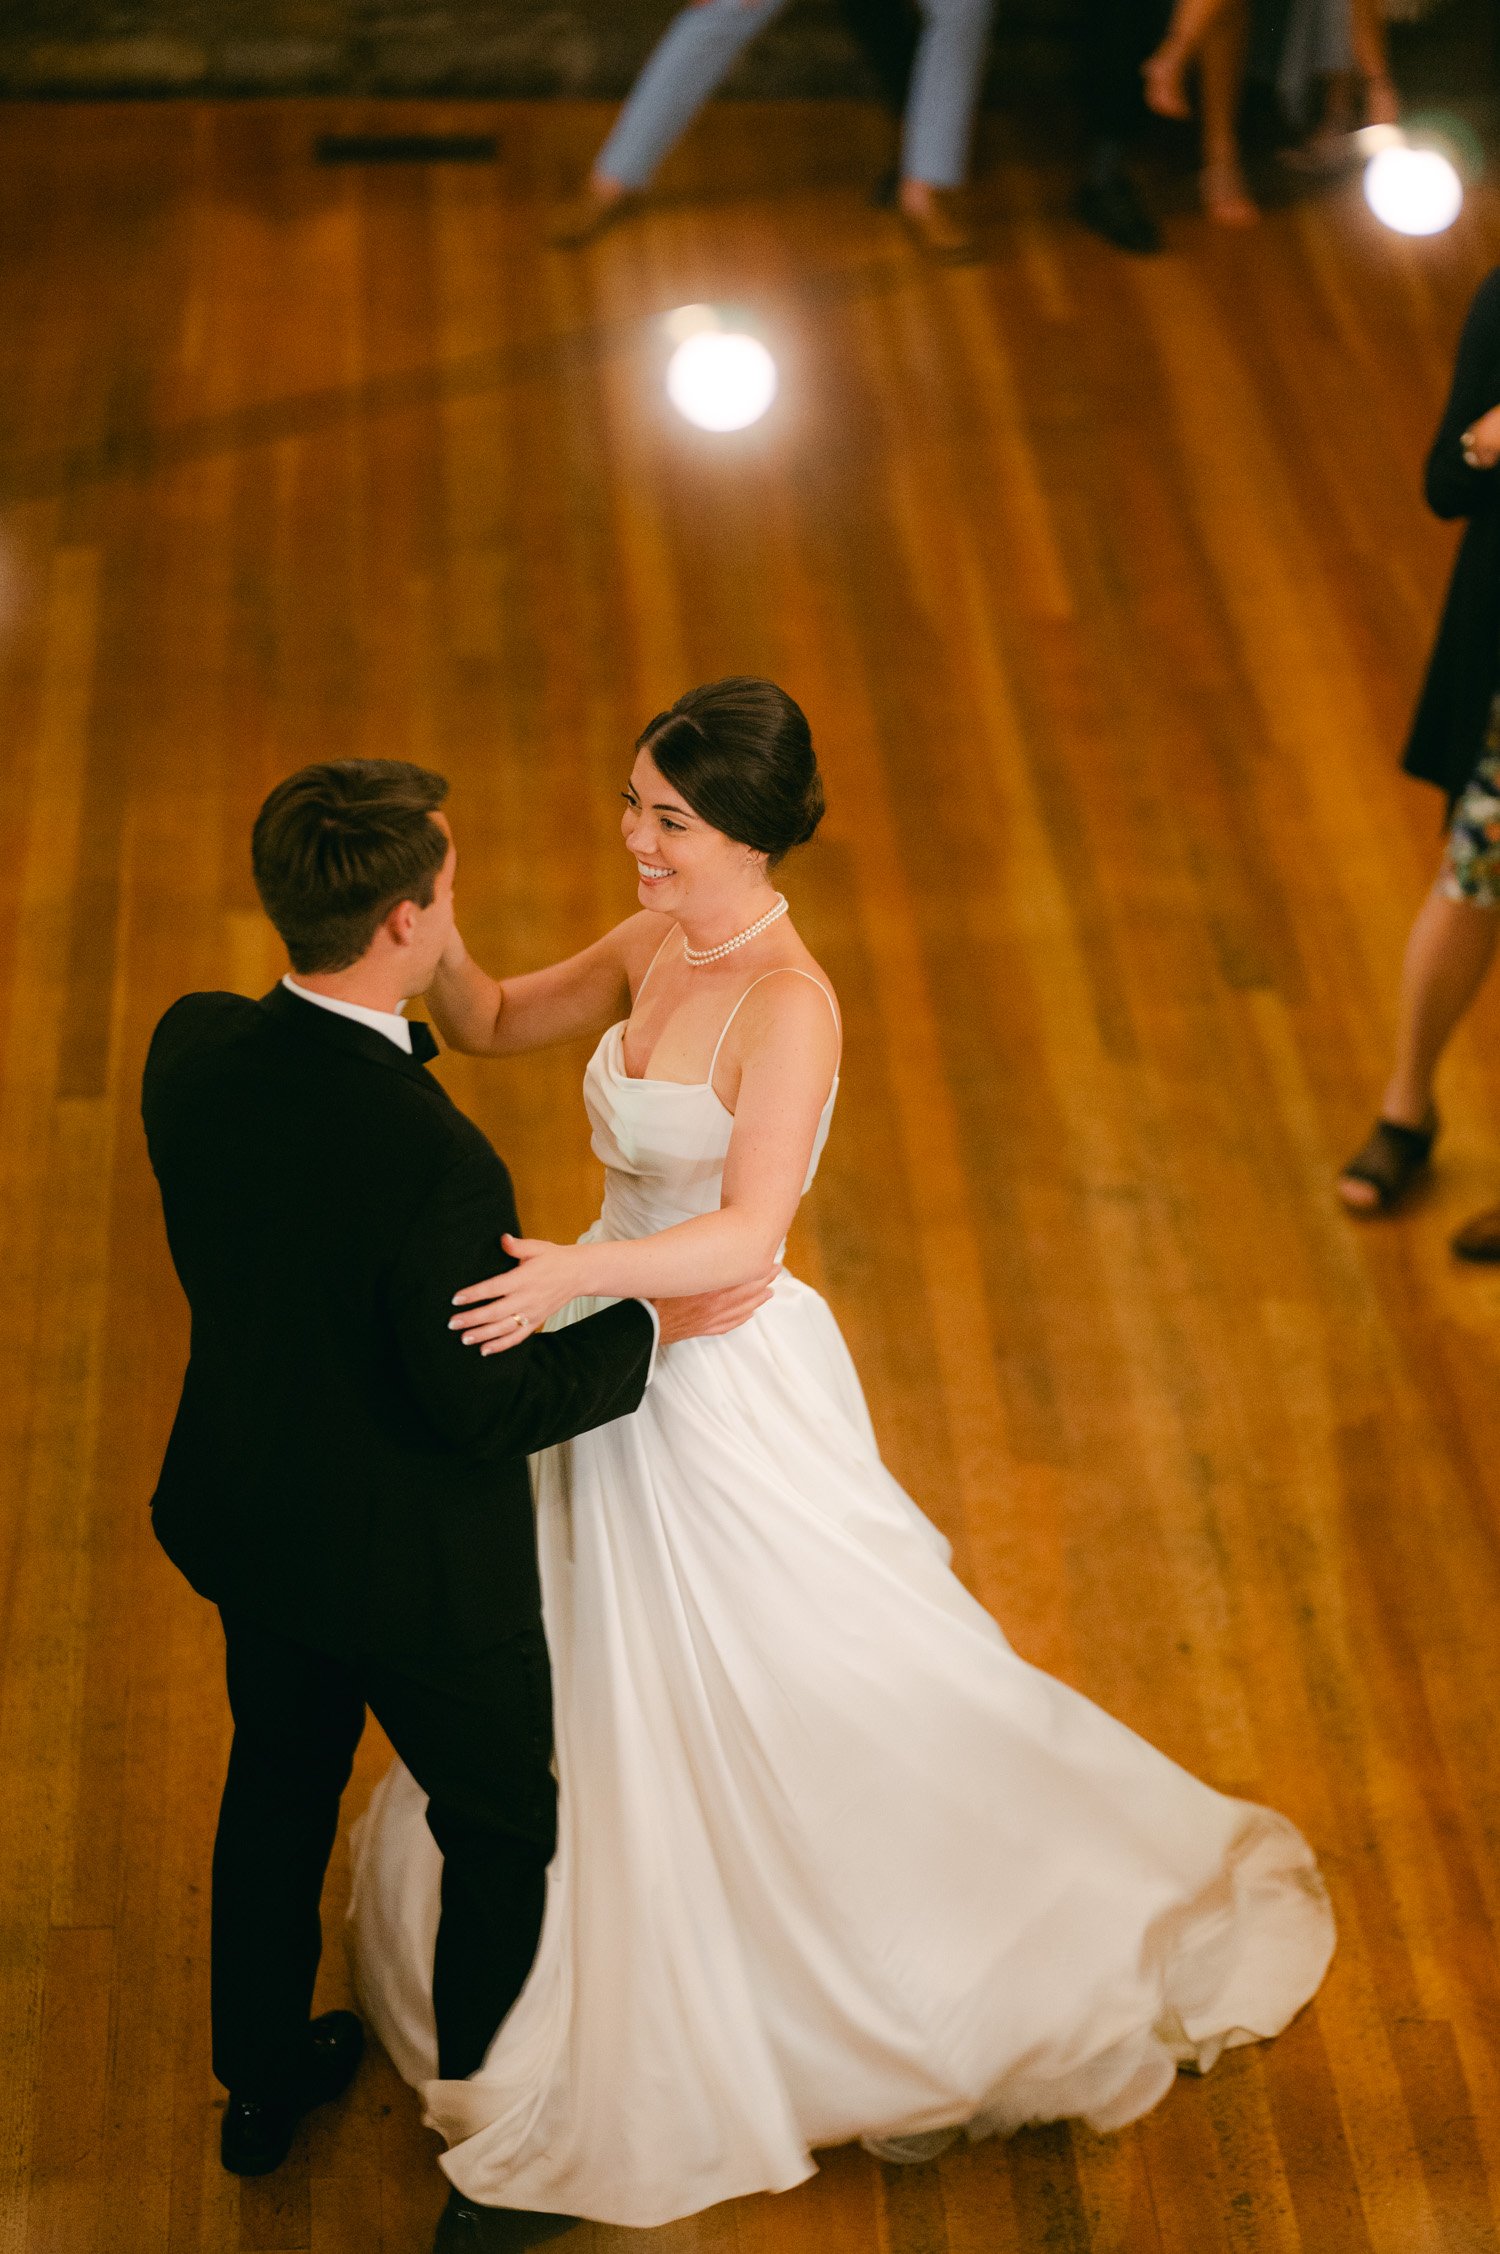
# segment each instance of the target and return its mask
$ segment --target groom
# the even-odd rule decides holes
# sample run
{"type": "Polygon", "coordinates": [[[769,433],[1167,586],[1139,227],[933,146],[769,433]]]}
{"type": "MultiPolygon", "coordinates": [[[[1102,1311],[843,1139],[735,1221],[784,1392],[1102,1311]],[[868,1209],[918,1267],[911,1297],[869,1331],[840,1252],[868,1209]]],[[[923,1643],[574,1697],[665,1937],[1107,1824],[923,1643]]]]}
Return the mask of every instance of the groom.
{"type": "MultiPolygon", "coordinates": [[[[395,761],[346,761],[306,768],[274,789],[255,823],[252,864],[263,905],[288,948],[292,974],[260,1002],[221,992],[184,996],[157,1026],[145,1070],[143,1114],[173,1259],[192,1311],[191,1358],[154,1499],[155,1530],[169,1556],[222,1615],[234,1733],[213,1858],[212,1973],[213,2071],[229,2092],[220,2144],[225,2168],[254,2176],[284,2161],[302,2114],[340,2094],[358,2069],[364,2033],[352,2012],[309,2017],[320,1950],[319,1895],[367,1706],[429,1797],[428,1823],[445,1859],[433,1989],[442,2077],[471,2075],[523,1985],[536,1951],[555,1825],[550,1695],[526,1455],[634,1411],[650,1378],[657,1343],[733,1328],[769,1296],[762,1287],[654,1308],[633,1300],[485,1359],[447,1329],[455,1290],[506,1265],[499,1238],[520,1229],[506,1168],[425,1068],[437,1044],[401,1010],[430,985],[453,927],[454,851],[441,777],[395,761]]],[[[454,2194],[438,2235],[441,2248],[524,2246],[563,2221],[474,2207],[454,2194]]]]}

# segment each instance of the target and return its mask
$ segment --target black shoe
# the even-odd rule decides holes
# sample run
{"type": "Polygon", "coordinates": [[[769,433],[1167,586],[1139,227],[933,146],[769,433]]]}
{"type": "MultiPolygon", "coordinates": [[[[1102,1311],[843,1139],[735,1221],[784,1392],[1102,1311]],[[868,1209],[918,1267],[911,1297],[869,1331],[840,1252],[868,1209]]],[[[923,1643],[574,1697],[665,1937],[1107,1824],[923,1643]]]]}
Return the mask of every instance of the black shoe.
{"type": "Polygon", "coordinates": [[[303,2114],[340,2096],[353,2080],[363,2056],[365,2041],[363,2026],[353,2013],[335,2010],[310,2022],[298,2084],[291,2097],[273,2101],[252,2100],[229,2093],[221,2128],[221,2161],[225,2169],[242,2177],[270,2174],[285,2161],[303,2114]]]}
{"type": "Polygon", "coordinates": [[[580,2218],[532,2211],[487,2207],[477,2204],[455,2190],[451,2192],[437,2229],[431,2254],[512,2254],[556,2238],[577,2227],[580,2218]]]}
{"type": "Polygon", "coordinates": [[[1162,250],[1161,233],[1128,174],[1112,172],[1101,180],[1085,182],[1074,198],[1073,211],[1082,224],[1118,248],[1137,255],[1151,255],[1162,250]]]}

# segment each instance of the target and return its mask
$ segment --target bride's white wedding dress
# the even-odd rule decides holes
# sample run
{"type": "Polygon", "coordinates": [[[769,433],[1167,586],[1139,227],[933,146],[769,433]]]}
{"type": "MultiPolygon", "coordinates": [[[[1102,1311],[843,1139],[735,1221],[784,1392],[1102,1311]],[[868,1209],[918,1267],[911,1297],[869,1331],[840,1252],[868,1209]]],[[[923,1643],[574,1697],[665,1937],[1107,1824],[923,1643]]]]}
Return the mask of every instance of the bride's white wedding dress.
{"type": "MultiPolygon", "coordinates": [[[[535,1486],[546,1622],[554,1663],[560,1825],[537,1964],[480,2071],[467,2082],[436,2081],[430,1982],[441,1870],[418,1787],[398,1763],[379,1786],[357,1842],[353,1927],[359,1988],[376,2031],[451,2146],[442,2165],[478,2201],[650,2227],[742,2194],[788,2188],[813,2173],[812,2148],[1080,2116],[1110,2130],[1155,2105],[1183,2062],[1208,2068],[1224,2046],[1277,2033],[1317,1989],[1334,1946],[1331,1913],[1308,1845],[1277,1813],[1216,1794],[1082,1697],[1023,1662],[948,1569],[948,1547],[882,1466],[853,1364],[825,1301],[785,1274],[768,1305],[733,1335],[670,1346],[638,1412],[536,1459],[535,1486]]],[[[732,1122],[710,1086],[628,1077],[616,1026],[590,1060],[584,1092],[608,1187],[594,1236],[637,1237],[717,1208],[732,1122]]],[[[827,1136],[830,1094],[808,1180],[827,1136]]]]}

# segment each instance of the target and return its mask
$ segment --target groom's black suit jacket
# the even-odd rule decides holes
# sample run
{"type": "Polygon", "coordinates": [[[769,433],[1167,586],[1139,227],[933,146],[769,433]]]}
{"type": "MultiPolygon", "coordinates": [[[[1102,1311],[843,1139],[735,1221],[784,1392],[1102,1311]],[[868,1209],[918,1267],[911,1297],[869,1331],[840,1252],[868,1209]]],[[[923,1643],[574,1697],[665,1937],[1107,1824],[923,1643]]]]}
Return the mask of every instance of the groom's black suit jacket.
{"type": "Polygon", "coordinates": [[[278,989],[258,1003],[223,992],[185,996],[160,1021],[146,1065],[142,1112],[175,1265],[192,1310],[191,1358],[153,1504],[158,1539],[197,1590],[278,1632],[340,1656],[402,1658],[433,1666],[539,1620],[539,1590],[526,1454],[633,1411],[643,1394],[654,1337],[650,1314],[635,1300],[487,1359],[446,1330],[454,1291],[510,1265],[499,1238],[519,1228],[509,1176],[488,1142],[420,1064],[379,1033],[278,989]]]}

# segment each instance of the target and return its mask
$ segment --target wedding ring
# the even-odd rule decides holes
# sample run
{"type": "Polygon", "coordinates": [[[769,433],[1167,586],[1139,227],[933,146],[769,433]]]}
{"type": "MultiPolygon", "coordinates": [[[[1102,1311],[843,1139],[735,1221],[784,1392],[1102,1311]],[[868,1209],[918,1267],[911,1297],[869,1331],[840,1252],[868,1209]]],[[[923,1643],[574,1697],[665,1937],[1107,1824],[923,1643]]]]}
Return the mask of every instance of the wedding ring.
{"type": "Polygon", "coordinates": [[[513,1319],[514,1325],[517,1329],[523,1331],[529,1327],[529,1320],[523,1315],[517,1314],[513,1319]]]}

